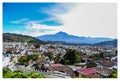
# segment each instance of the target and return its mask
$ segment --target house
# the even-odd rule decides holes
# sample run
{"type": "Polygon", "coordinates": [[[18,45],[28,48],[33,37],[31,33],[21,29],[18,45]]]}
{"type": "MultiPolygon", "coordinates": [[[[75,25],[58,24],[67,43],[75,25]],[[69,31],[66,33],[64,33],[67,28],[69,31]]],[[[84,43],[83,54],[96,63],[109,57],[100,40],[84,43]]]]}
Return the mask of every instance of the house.
{"type": "Polygon", "coordinates": [[[7,51],[6,52],[10,53],[14,53],[19,51],[19,49],[15,48],[7,48],[7,51]]]}
{"type": "Polygon", "coordinates": [[[94,77],[99,77],[99,74],[97,73],[95,68],[82,68],[78,69],[75,71],[79,72],[79,76],[84,76],[89,78],[94,77]]]}
{"type": "Polygon", "coordinates": [[[87,55],[90,55],[99,54],[99,51],[91,50],[88,52],[87,51],[87,55]]]}
{"type": "Polygon", "coordinates": [[[56,66],[49,66],[47,67],[49,71],[53,72],[56,71],[64,73],[66,73],[66,77],[67,75],[70,76],[75,76],[74,70],[71,70],[73,69],[66,65],[56,65],[58,66],[54,65],[56,66]]]}
{"type": "Polygon", "coordinates": [[[98,73],[103,76],[108,76],[114,71],[111,69],[109,69],[105,67],[96,67],[95,69],[97,73],[98,73]]]}
{"type": "Polygon", "coordinates": [[[114,63],[115,62],[109,61],[103,61],[102,60],[101,65],[110,69],[113,69],[114,63]]]}

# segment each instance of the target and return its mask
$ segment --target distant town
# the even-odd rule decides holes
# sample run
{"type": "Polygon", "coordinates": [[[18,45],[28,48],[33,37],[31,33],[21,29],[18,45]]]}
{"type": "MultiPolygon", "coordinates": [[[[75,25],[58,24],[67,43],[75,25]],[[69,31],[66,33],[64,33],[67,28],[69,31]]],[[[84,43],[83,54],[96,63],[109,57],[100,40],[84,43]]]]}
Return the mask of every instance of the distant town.
{"type": "Polygon", "coordinates": [[[118,70],[117,63],[117,47],[111,46],[109,45],[105,46],[77,45],[67,45],[59,43],[49,43],[45,44],[26,42],[4,42],[3,40],[3,59],[2,57],[3,65],[3,78],[117,78],[117,68],[118,70]]]}

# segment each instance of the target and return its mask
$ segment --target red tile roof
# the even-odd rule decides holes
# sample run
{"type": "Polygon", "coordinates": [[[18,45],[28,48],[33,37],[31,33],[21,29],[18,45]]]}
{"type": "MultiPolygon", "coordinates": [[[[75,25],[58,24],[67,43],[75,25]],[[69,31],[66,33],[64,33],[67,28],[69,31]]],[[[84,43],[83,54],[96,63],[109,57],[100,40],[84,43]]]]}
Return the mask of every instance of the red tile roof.
{"type": "Polygon", "coordinates": [[[81,74],[91,76],[91,75],[95,75],[96,74],[96,70],[93,68],[85,68],[81,69],[77,69],[77,71],[81,74]]]}
{"type": "Polygon", "coordinates": [[[52,64],[53,67],[64,66],[61,64],[52,64]]]}

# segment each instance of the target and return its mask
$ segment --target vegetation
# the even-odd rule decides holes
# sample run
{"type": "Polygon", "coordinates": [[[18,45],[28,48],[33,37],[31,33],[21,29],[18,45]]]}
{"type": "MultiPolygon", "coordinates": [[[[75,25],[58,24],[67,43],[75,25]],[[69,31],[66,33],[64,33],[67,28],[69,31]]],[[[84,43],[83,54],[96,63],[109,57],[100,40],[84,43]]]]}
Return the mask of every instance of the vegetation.
{"type": "Polygon", "coordinates": [[[48,57],[49,57],[50,60],[53,60],[53,54],[50,52],[45,52],[44,55],[48,57]]]}
{"type": "Polygon", "coordinates": [[[115,39],[111,41],[107,41],[94,44],[94,45],[99,46],[108,46],[106,45],[110,46],[108,45],[112,46],[117,47],[117,39],[115,39]]]}
{"type": "Polygon", "coordinates": [[[6,54],[12,54],[12,51],[8,50],[7,49],[6,54]]]}
{"type": "Polygon", "coordinates": [[[35,44],[35,46],[34,44],[35,48],[39,48],[40,46],[40,44],[35,44]]]}
{"type": "Polygon", "coordinates": [[[27,78],[44,78],[46,77],[42,74],[40,74],[33,72],[31,72],[27,74],[27,78]]]}
{"type": "Polygon", "coordinates": [[[17,71],[12,72],[9,68],[4,67],[3,70],[3,78],[44,78],[46,77],[42,74],[34,73],[36,72],[25,73],[19,70],[17,71]]]}
{"type": "Polygon", "coordinates": [[[100,60],[104,59],[105,55],[105,53],[103,52],[99,52],[101,53],[95,54],[92,56],[90,57],[93,58],[95,60],[100,60]]]}
{"type": "Polygon", "coordinates": [[[99,56],[100,58],[104,58],[104,52],[100,52],[99,56]]]}
{"type": "Polygon", "coordinates": [[[10,78],[12,75],[12,71],[8,68],[4,67],[3,70],[3,78],[10,78]]]}
{"type": "Polygon", "coordinates": [[[113,71],[109,77],[110,78],[117,78],[117,70],[113,71]]]}
{"type": "Polygon", "coordinates": [[[81,75],[80,78],[87,78],[87,76],[83,75],[81,75]]]}
{"type": "Polygon", "coordinates": [[[26,65],[30,60],[35,61],[36,61],[39,56],[39,54],[34,54],[30,55],[22,56],[18,58],[18,62],[22,65],[26,65]]]}
{"type": "Polygon", "coordinates": [[[22,65],[26,64],[28,62],[27,57],[28,56],[22,56],[18,58],[18,62],[22,65]]]}
{"type": "Polygon", "coordinates": [[[62,64],[68,64],[72,65],[76,63],[79,63],[80,61],[80,55],[78,51],[71,49],[67,49],[66,52],[66,54],[64,55],[62,60],[61,61],[62,64]]]}
{"type": "Polygon", "coordinates": [[[61,55],[63,54],[60,53],[58,54],[54,57],[54,61],[55,63],[59,63],[61,59],[61,55]]]}
{"type": "Polygon", "coordinates": [[[89,62],[85,64],[87,65],[86,66],[87,68],[96,67],[98,65],[94,62],[89,62]]]}
{"type": "Polygon", "coordinates": [[[39,43],[43,44],[47,43],[40,40],[30,36],[18,34],[8,33],[4,33],[3,36],[3,41],[6,42],[22,42],[35,43],[39,44],[39,43]]]}

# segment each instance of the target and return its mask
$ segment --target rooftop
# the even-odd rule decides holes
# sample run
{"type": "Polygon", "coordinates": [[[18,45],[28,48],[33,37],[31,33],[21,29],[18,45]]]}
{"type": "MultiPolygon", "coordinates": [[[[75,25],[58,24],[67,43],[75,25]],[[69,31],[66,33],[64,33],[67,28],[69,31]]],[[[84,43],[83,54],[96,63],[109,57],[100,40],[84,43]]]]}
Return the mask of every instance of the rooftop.
{"type": "Polygon", "coordinates": [[[81,68],[76,70],[78,71],[78,72],[84,75],[88,75],[89,76],[95,74],[96,74],[96,70],[93,68],[85,68],[81,69],[81,68]]]}
{"type": "Polygon", "coordinates": [[[61,64],[52,64],[53,67],[64,66],[61,64]]]}

